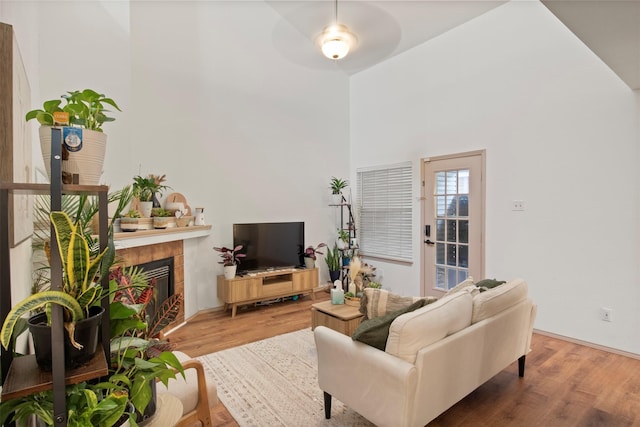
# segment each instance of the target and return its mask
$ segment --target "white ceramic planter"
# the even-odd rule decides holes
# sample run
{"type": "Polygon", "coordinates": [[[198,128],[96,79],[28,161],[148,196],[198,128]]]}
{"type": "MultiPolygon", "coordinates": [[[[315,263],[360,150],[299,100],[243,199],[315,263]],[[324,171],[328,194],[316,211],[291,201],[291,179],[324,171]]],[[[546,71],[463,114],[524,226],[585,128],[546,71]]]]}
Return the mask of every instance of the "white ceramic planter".
{"type": "MultiPolygon", "coordinates": [[[[62,171],[72,174],[79,174],[79,185],[98,185],[101,177],[106,149],[107,135],[101,132],[86,129],[82,129],[82,147],[79,151],[69,152],[69,159],[62,161],[62,171]]],[[[40,141],[43,158],[48,176],[51,178],[51,126],[41,126],[39,130],[40,141]]]]}
{"type": "Polygon", "coordinates": [[[309,257],[304,257],[305,268],[310,269],[316,268],[315,267],[315,261],[313,258],[309,257]]]}
{"type": "Polygon", "coordinates": [[[153,207],[153,203],[152,201],[144,202],[140,202],[141,209],[141,213],[144,218],[150,218],[151,216],[152,211],[153,207]]]}
{"type": "Polygon", "coordinates": [[[237,265],[233,265],[231,266],[224,266],[224,273],[225,279],[233,279],[236,275],[237,265]]]}

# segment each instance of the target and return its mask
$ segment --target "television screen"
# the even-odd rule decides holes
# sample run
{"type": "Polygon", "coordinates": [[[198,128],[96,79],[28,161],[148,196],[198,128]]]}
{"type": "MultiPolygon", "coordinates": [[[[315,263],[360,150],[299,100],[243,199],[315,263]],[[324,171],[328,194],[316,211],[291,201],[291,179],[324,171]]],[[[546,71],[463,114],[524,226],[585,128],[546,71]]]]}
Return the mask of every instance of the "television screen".
{"type": "Polygon", "coordinates": [[[282,268],[297,267],[303,265],[304,235],[304,222],[282,222],[278,223],[257,223],[233,224],[233,238],[234,246],[242,245],[240,252],[246,255],[238,267],[238,271],[249,271],[264,270],[272,268],[282,268]]]}

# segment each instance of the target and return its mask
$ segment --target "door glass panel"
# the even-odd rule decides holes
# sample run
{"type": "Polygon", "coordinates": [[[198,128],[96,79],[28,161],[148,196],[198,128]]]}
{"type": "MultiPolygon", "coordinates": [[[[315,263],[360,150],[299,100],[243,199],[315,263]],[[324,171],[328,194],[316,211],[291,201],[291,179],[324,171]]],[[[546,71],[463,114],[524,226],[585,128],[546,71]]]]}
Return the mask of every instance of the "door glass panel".
{"type": "Polygon", "coordinates": [[[469,215],[469,205],[468,207],[469,200],[468,195],[460,195],[459,198],[459,216],[462,217],[468,217],[469,215]]]}
{"type": "Polygon", "coordinates": [[[468,236],[469,238],[468,227],[469,221],[467,220],[462,220],[458,221],[458,242],[463,243],[468,243],[468,236]]]}
{"type": "Polygon", "coordinates": [[[446,194],[455,194],[459,191],[457,191],[458,175],[457,171],[450,171],[446,172],[446,194]]]}
{"type": "Polygon", "coordinates": [[[434,198],[436,214],[435,222],[436,226],[436,254],[435,259],[436,287],[442,290],[449,289],[468,277],[469,257],[469,190],[470,169],[460,169],[435,172],[434,198]]]}
{"type": "Polygon", "coordinates": [[[458,257],[459,267],[467,268],[468,266],[468,246],[466,245],[459,245],[458,248],[458,257]]]}
{"type": "Polygon", "coordinates": [[[436,199],[436,211],[437,217],[444,217],[446,212],[445,196],[438,196],[434,199],[436,199]]]}
{"type": "Polygon", "coordinates": [[[436,240],[439,241],[444,241],[445,239],[445,221],[440,219],[436,221],[436,240]]]}
{"type": "Polygon", "coordinates": [[[456,286],[457,282],[457,270],[454,268],[448,268],[447,271],[447,288],[445,289],[451,289],[456,286]]]}
{"type": "Polygon", "coordinates": [[[457,196],[446,196],[446,208],[447,206],[446,212],[446,216],[450,217],[453,216],[455,217],[457,212],[456,197],[457,196]]]}
{"type": "Polygon", "coordinates": [[[447,233],[446,231],[447,237],[447,241],[450,242],[456,242],[457,240],[457,231],[456,220],[447,220],[447,233]]]}
{"type": "Polygon", "coordinates": [[[441,289],[445,289],[446,285],[445,279],[446,273],[445,267],[438,266],[436,268],[435,287],[441,289]]]}
{"type": "Polygon", "coordinates": [[[436,246],[436,263],[437,265],[441,265],[445,264],[445,245],[442,243],[437,243],[436,246]]]}
{"type": "Polygon", "coordinates": [[[437,172],[435,175],[435,194],[438,195],[444,195],[445,193],[445,173],[443,172],[437,172]]]}
{"type": "Polygon", "coordinates": [[[447,244],[446,247],[446,251],[447,265],[452,266],[456,266],[457,264],[456,249],[456,245],[452,244],[447,244]]]}

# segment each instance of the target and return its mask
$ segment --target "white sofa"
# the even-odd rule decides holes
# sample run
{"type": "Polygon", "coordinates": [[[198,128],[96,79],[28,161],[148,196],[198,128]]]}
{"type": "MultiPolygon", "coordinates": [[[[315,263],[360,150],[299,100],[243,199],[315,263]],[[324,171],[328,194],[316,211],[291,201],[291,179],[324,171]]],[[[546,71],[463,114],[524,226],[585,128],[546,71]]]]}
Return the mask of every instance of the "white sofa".
{"type": "Polygon", "coordinates": [[[529,350],[536,307],[527,294],[527,283],[520,278],[481,293],[472,286],[446,296],[436,302],[397,317],[391,324],[384,352],[326,327],[317,327],[314,332],[318,356],[318,380],[325,397],[325,417],[330,419],[332,395],[378,426],[424,426],[516,360],[519,360],[519,375],[523,377],[525,356],[529,350]]]}

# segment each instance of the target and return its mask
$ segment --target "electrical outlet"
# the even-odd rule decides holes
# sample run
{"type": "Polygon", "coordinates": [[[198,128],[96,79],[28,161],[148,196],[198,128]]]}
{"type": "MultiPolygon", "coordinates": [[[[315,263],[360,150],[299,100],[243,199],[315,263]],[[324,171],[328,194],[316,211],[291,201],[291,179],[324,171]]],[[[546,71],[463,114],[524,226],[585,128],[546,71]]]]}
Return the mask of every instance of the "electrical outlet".
{"type": "Polygon", "coordinates": [[[601,320],[603,321],[612,322],[612,314],[613,310],[611,308],[603,307],[601,309],[601,320]]]}
{"type": "Polygon", "coordinates": [[[525,203],[524,201],[520,200],[514,200],[512,203],[512,210],[515,211],[524,211],[525,203]]]}

